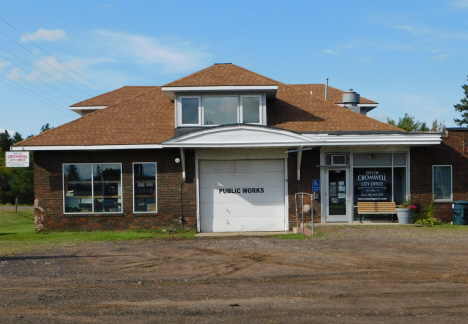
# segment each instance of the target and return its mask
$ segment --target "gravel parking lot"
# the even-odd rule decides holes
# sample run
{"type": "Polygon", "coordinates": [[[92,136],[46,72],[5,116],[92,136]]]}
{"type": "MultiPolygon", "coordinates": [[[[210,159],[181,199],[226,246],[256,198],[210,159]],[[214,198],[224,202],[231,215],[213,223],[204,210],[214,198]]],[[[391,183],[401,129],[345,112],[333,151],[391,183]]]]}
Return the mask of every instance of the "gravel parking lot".
{"type": "Polygon", "coordinates": [[[468,315],[468,231],[457,229],[404,226],[331,226],[319,228],[325,235],[308,240],[290,240],[262,237],[239,237],[133,241],[90,243],[53,249],[45,249],[24,255],[6,256],[0,257],[0,323],[7,323],[146,323],[165,322],[211,323],[466,323],[468,315]]]}

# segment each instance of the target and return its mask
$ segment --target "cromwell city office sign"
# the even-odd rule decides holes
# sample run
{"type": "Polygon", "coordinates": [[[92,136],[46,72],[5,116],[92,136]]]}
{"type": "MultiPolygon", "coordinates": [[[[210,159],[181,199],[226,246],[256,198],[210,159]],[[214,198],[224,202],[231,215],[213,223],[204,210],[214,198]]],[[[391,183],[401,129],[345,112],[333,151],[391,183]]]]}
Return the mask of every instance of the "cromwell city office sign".
{"type": "Polygon", "coordinates": [[[355,201],[391,201],[392,184],[391,181],[391,169],[385,168],[377,168],[372,170],[360,169],[354,169],[354,183],[355,191],[354,193],[355,201]]]}
{"type": "Polygon", "coordinates": [[[6,167],[29,167],[29,152],[25,151],[27,152],[6,152],[5,157],[5,161],[6,167]]]}

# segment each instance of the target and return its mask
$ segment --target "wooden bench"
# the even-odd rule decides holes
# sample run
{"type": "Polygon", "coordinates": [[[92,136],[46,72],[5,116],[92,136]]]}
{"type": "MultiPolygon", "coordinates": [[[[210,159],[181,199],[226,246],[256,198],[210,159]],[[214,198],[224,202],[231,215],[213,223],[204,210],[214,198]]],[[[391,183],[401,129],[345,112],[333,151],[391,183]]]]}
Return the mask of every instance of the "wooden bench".
{"type": "Polygon", "coordinates": [[[393,219],[393,215],[396,214],[396,206],[395,202],[358,202],[357,205],[358,214],[360,215],[360,221],[362,224],[362,219],[363,215],[369,214],[384,215],[392,215],[392,222],[394,221],[393,219]]]}

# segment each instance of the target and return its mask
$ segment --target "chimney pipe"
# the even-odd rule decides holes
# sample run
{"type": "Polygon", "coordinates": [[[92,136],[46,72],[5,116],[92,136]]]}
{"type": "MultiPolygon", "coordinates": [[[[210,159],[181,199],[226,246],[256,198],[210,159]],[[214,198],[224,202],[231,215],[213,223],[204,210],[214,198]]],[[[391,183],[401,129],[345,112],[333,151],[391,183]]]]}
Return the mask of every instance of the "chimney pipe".
{"type": "Polygon", "coordinates": [[[355,112],[361,113],[361,109],[358,105],[360,101],[360,95],[356,93],[353,89],[350,89],[349,91],[343,94],[343,102],[344,106],[355,112]]]}
{"type": "Polygon", "coordinates": [[[328,78],[326,78],[326,82],[325,95],[325,100],[327,100],[328,96],[328,78]]]}

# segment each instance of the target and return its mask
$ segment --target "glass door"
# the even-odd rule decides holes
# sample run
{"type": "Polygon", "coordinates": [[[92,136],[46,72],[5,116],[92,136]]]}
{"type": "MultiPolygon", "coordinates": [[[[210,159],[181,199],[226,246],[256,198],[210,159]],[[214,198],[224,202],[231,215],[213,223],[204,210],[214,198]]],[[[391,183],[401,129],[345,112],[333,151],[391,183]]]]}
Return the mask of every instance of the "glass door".
{"type": "Polygon", "coordinates": [[[347,212],[347,170],[343,169],[338,170],[328,170],[328,181],[327,218],[327,222],[339,222],[348,221],[347,212]]]}

